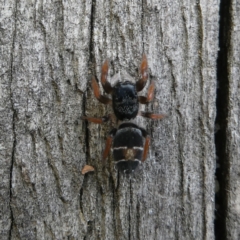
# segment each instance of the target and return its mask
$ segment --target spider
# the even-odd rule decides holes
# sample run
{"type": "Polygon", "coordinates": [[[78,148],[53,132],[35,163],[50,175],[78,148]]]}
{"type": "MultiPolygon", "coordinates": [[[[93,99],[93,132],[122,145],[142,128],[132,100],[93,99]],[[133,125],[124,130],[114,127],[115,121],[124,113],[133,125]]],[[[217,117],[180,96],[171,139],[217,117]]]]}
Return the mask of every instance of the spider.
{"type": "MultiPolygon", "coordinates": [[[[138,96],[138,92],[142,91],[145,86],[148,79],[148,64],[146,55],[144,53],[140,66],[140,73],[141,77],[135,84],[128,80],[131,79],[123,79],[126,81],[119,81],[113,86],[107,81],[108,69],[108,61],[106,60],[102,66],[101,75],[101,83],[105,92],[112,95],[111,99],[108,97],[100,94],[100,89],[95,77],[92,78],[91,83],[93,91],[95,96],[101,103],[106,104],[111,104],[115,115],[118,120],[129,120],[133,119],[138,115],[148,118],[157,120],[166,117],[162,114],[157,114],[150,112],[139,111],[139,103],[146,104],[152,101],[154,96],[154,92],[155,86],[152,81],[150,85],[146,97],[142,96],[138,96]]],[[[96,118],[83,116],[82,118],[91,122],[100,124],[109,120],[112,119],[112,115],[108,115],[100,118],[96,118]]]]}

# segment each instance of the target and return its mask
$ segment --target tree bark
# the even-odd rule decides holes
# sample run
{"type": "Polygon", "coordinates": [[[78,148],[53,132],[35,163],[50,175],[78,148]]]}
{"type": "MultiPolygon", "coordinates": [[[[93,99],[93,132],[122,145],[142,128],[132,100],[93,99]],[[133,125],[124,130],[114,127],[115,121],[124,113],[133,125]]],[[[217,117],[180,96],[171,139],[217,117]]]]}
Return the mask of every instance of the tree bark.
{"type": "MultiPolygon", "coordinates": [[[[0,226],[2,239],[165,239],[214,239],[214,177],[216,160],[214,136],[214,124],[216,113],[217,66],[219,23],[219,4],[212,0],[202,0],[194,2],[165,0],[161,1],[49,1],[45,4],[41,1],[18,1],[8,0],[1,5],[1,33],[0,134],[0,167],[1,171],[0,194],[0,226]],[[107,58],[110,64],[109,81],[113,83],[111,77],[121,71],[125,71],[137,80],[139,64],[143,53],[147,55],[149,66],[149,79],[155,82],[156,89],[154,101],[145,108],[151,111],[167,113],[168,117],[160,121],[146,120],[138,116],[134,121],[147,130],[151,136],[151,144],[148,159],[137,172],[129,176],[115,171],[112,156],[110,156],[105,167],[101,164],[101,156],[108,132],[116,125],[110,124],[97,125],[80,120],[81,115],[100,117],[113,112],[111,108],[99,103],[94,97],[89,81],[94,74],[99,80],[102,62],[107,58]],[[84,175],[80,173],[85,164],[94,166],[95,172],[84,175]]],[[[237,74],[239,69],[236,55],[230,54],[230,58],[234,59],[229,67],[230,79],[230,87],[229,101],[234,104],[230,111],[228,128],[229,136],[228,148],[231,168],[237,165],[239,128],[235,119],[239,119],[237,74]]],[[[238,208],[240,192],[236,191],[239,172],[230,170],[230,198],[236,205],[229,204],[229,214],[226,223],[229,234],[239,235],[238,224],[230,222],[240,218],[233,211],[238,208]]],[[[233,28],[231,46],[232,52],[238,53],[237,48],[238,31],[233,28]]],[[[235,25],[239,24],[238,14],[233,9],[235,25]]],[[[141,95],[147,94],[145,88],[141,95]]]]}

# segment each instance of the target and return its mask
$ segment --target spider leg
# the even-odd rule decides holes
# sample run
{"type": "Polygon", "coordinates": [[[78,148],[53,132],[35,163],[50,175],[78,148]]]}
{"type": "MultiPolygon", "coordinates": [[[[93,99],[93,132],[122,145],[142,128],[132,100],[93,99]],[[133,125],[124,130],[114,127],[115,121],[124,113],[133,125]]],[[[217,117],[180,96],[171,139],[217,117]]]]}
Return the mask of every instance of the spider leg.
{"type": "Polygon", "coordinates": [[[150,136],[146,136],[145,141],[143,153],[142,162],[144,162],[146,160],[148,153],[150,142],[150,136]]]}
{"type": "Polygon", "coordinates": [[[144,87],[148,78],[148,64],[146,55],[144,54],[142,58],[141,64],[140,67],[140,72],[141,78],[137,81],[136,85],[136,88],[138,92],[142,90],[144,87]]]}
{"type": "Polygon", "coordinates": [[[159,120],[164,118],[165,117],[167,116],[163,114],[158,114],[150,112],[147,112],[141,111],[139,115],[141,116],[155,120],[159,120]]]}
{"type": "Polygon", "coordinates": [[[109,114],[108,116],[104,116],[101,118],[88,117],[84,116],[81,117],[82,120],[86,120],[93,123],[100,124],[101,124],[110,120],[111,118],[111,117],[109,114]]]}
{"type": "Polygon", "coordinates": [[[140,127],[138,127],[141,131],[144,138],[145,138],[145,142],[143,150],[142,162],[143,162],[145,161],[147,157],[150,144],[150,137],[148,133],[144,128],[140,127]]]}
{"type": "Polygon", "coordinates": [[[109,104],[113,101],[111,99],[105,96],[100,94],[100,91],[99,86],[95,78],[93,77],[91,82],[95,97],[102,103],[105,104],[109,104]]]}
{"type": "Polygon", "coordinates": [[[154,94],[155,86],[153,82],[152,82],[149,87],[148,90],[147,97],[141,96],[138,97],[140,103],[142,104],[146,104],[153,100],[154,96],[154,94]]]}
{"type": "Polygon", "coordinates": [[[111,130],[108,137],[107,138],[104,151],[102,157],[102,161],[104,165],[105,163],[105,161],[108,155],[111,148],[112,143],[114,135],[116,134],[117,129],[115,128],[111,130]]]}
{"type": "Polygon", "coordinates": [[[109,94],[110,93],[111,93],[113,89],[111,85],[107,80],[108,70],[108,61],[106,60],[102,66],[101,75],[101,82],[105,92],[109,94]]]}

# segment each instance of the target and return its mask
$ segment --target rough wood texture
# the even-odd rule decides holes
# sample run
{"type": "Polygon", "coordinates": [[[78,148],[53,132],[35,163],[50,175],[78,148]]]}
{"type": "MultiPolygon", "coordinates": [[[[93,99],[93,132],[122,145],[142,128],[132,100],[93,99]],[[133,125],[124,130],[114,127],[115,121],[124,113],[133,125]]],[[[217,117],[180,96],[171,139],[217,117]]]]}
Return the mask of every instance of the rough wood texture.
{"type": "Polygon", "coordinates": [[[1,82],[0,89],[1,143],[0,147],[1,167],[1,202],[0,226],[2,239],[213,239],[215,150],[214,141],[214,131],[216,83],[216,62],[218,47],[218,3],[212,0],[195,2],[181,1],[49,1],[46,5],[41,1],[9,1],[2,3],[1,24],[1,82]],[[169,114],[165,120],[154,122],[137,118],[137,123],[146,128],[151,135],[152,141],[149,157],[139,170],[129,177],[116,172],[110,160],[104,169],[100,160],[106,137],[112,126],[108,124],[98,125],[81,121],[80,116],[102,116],[111,112],[111,108],[99,103],[93,96],[89,83],[90,76],[95,75],[99,78],[101,65],[107,57],[110,61],[110,77],[122,70],[137,79],[139,65],[143,52],[148,56],[150,71],[150,79],[156,82],[156,93],[154,102],[147,107],[155,112],[163,112],[169,114]],[[95,172],[81,176],[81,169],[86,164],[94,166],[95,172]]]}
{"type": "Polygon", "coordinates": [[[11,194],[10,192],[11,186],[12,164],[12,155],[14,150],[13,145],[14,147],[15,137],[13,119],[13,106],[11,86],[13,81],[12,74],[12,60],[13,44],[12,40],[14,35],[14,13],[12,10],[14,7],[14,2],[9,1],[4,4],[4,6],[0,6],[1,11],[0,15],[1,33],[0,42],[1,46],[0,55],[1,55],[0,60],[0,125],[0,230],[0,234],[2,239],[9,239],[10,232],[12,220],[10,205],[11,194]]]}

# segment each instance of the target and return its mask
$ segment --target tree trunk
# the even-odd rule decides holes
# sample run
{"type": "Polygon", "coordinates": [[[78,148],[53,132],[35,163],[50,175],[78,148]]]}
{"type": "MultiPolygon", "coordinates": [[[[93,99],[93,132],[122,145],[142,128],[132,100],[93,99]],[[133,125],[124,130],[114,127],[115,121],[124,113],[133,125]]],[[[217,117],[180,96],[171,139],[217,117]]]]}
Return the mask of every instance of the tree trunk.
{"type": "MultiPolygon", "coordinates": [[[[187,1],[95,1],[49,1],[45,4],[41,1],[18,1],[8,0],[1,4],[1,39],[0,126],[0,177],[0,219],[1,239],[148,239],[214,239],[219,226],[224,229],[223,235],[231,239],[239,239],[240,208],[239,171],[239,75],[239,8],[236,1],[227,4],[229,22],[219,21],[219,3],[213,0],[187,1]],[[147,159],[135,173],[128,175],[115,171],[111,154],[104,168],[100,158],[109,132],[116,124],[99,125],[82,121],[81,115],[100,117],[113,112],[111,108],[98,102],[95,98],[89,82],[92,76],[100,77],[101,66],[105,58],[109,60],[109,81],[113,83],[111,77],[121,71],[125,71],[137,80],[139,66],[143,53],[147,55],[149,66],[149,79],[155,82],[156,89],[154,101],[144,108],[157,113],[164,112],[168,117],[160,121],[146,120],[138,116],[134,121],[147,130],[151,137],[150,151],[147,159]],[[223,138],[223,147],[218,156],[220,166],[220,194],[223,198],[218,207],[224,212],[214,234],[215,182],[216,149],[221,145],[215,139],[215,116],[219,116],[220,133],[223,138]],[[221,96],[225,96],[226,103],[216,105],[217,79],[219,32],[224,28],[227,34],[221,37],[228,40],[228,47],[219,57],[224,66],[221,71],[227,75],[220,82],[221,96]],[[85,164],[94,166],[95,172],[82,175],[81,170],[85,164]],[[221,115],[217,115],[225,105],[229,109],[221,115]],[[233,26],[227,30],[223,26],[233,26]]],[[[145,88],[141,95],[147,95],[145,88]]]]}

